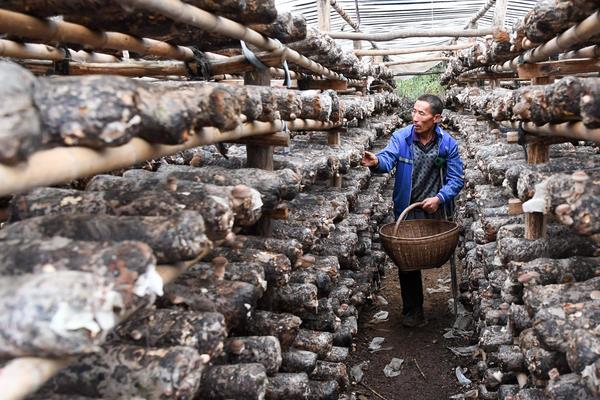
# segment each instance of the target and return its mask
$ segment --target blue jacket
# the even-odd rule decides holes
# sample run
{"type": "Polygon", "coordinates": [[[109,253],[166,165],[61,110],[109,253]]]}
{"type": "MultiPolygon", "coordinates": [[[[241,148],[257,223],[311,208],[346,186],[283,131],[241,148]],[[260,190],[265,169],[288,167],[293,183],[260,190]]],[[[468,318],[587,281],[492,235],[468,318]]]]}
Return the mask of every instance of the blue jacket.
{"type": "MultiPolygon", "coordinates": [[[[374,172],[386,173],[396,167],[395,184],[393,195],[394,211],[396,219],[409,204],[411,196],[413,163],[413,140],[414,128],[412,124],[393,132],[391,139],[386,148],[377,154],[379,163],[374,172]]],[[[463,187],[464,183],[463,172],[463,163],[460,157],[456,140],[436,124],[435,130],[439,146],[439,156],[445,158],[446,162],[443,171],[443,185],[437,195],[446,209],[447,215],[452,216],[454,209],[454,199],[463,187]]]]}

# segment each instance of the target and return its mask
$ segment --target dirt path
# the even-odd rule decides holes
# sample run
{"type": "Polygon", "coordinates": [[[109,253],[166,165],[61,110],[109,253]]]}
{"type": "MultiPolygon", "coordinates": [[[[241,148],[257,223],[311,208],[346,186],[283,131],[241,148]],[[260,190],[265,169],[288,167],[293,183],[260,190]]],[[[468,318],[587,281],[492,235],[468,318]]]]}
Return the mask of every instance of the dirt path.
{"type": "MultiPolygon", "coordinates": [[[[445,332],[444,328],[451,327],[454,319],[446,301],[451,297],[450,293],[425,294],[424,311],[429,324],[422,328],[408,329],[401,326],[401,299],[396,267],[392,267],[387,270],[381,293],[390,304],[385,306],[362,310],[359,325],[359,333],[355,340],[356,348],[347,363],[349,369],[367,359],[369,363],[362,382],[388,400],[433,400],[446,399],[450,396],[463,391],[457,381],[454,371],[457,365],[466,364],[465,359],[460,359],[448,350],[448,346],[466,346],[468,341],[458,340],[447,340],[442,336],[445,332]],[[405,359],[400,375],[390,379],[384,375],[383,370],[393,357],[405,359]],[[393,349],[370,353],[367,349],[372,338],[377,336],[386,338],[382,346],[393,349]],[[379,310],[389,311],[389,321],[373,325],[368,323],[379,310]],[[422,376],[417,363],[425,377],[422,376]]],[[[438,286],[438,279],[447,279],[450,273],[448,264],[440,269],[423,271],[424,288],[434,288],[438,286]]],[[[350,391],[355,392],[358,399],[382,399],[360,384],[351,386],[350,391]]]]}

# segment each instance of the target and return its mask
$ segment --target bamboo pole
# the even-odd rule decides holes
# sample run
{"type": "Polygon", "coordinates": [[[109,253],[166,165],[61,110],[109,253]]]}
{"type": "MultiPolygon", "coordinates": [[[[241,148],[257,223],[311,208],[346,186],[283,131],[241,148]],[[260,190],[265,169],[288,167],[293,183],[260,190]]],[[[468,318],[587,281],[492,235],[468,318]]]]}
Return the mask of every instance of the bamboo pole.
{"type": "MultiPolygon", "coordinates": [[[[470,18],[468,22],[464,25],[463,29],[474,29],[477,25],[477,21],[486,14],[489,9],[495,4],[496,0],[488,0],[476,14],[470,18]]],[[[458,37],[454,37],[450,42],[450,44],[456,44],[458,37]]]]}
{"type": "Polygon", "coordinates": [[[494,30],[491,28],[486,28],[482,29],[442,29],[402,31],[395,31],[384,33],[374,34],[370,34],[358,32],[327,32],[328,35],[334,39],[364,40],[373,41],[389,41],[402,38],[423,37],[480,37],[493,34],[494,30]]]}
{"type": "Polygon", "coordinates": [[[580,121],[576,122],[569,122],[558,124],[546,124],[542,126],[536,126],[534,123],[528,122],[522,124],[523,129],[528,133],[536,136],[545,137],[563,137],[571,139],[582,140],[587,141],[600,142],[600,128],[594,129],[588,128],[580,121]]]}
{"type": "Polygon", "coordinates": [[[354,50],[354,54],[357,56],[374,56],[395,55],[410,54],[423,52],[438,51],[448,51],[459,50],[469,48],[473,46],[473,42],[468,44],[452,45],[444,45],[423,47],[407,48],[400,49],[362,50],[354,50]]]}
{"type": "MultiPolygon", "coordinates": [[[[0,39],[0,56],[16,58],[23,58],[38,59],[56,61],[61,61],[65,59],[65,49],[59,49],[48,45],[27,43],[21,43],[5,39],[0,39]]],[[[68,48],[69,54],[69,58],[74,61],[82,62],[103,63],[119,62],[118,58],[111,55],[99,53],[82,51],[74,51],[68,48]]]]}
{"type": "MultiPolygon", "coordinates": [[[[155,76],[189,76],[193,67],[181,61],[158,61],[137,60],[125,62],[106,62],[102,63],[92,62],[69,62],[69,75],[100,74],[108,74],[132,77],[155,76]]],[[[235,56],[210,62],[210,72],[211,76],[234,74],[238,74],[255,70],[254,66],[248,62],[244,56],[235,56]]],[[[281,56],[276,56],[271,53],[264,53],[256,56],[267,66],[281,65],[281,56]]],[[[50,63],[43,63],[26,61],[24,65],[36,72],[42,68],[52,67],[50,63]]],[[[22,54],[30,59],[35,58],[47,59],[33,54],[22,54]]],[[[285,71],[273,68],[277,76],[283,76],[285,71]]],[[[53,54],[62,51],[45,45],[35,45],[54,49],[53,54]]],[[[291,79],[297,79],[297,74],[290,70],[291,79]]],[[[2,42],[0,38],[0,54],[2,54],[2,42]]]]}
{"type": "Polygon", "coordinates": [[[330,5],[334,8],[337,13],[356,31],[359,31],[359,26],[347,13],[337,2],[336,0],[329,0],[330,5]]]}
{"type": "Polygon", "coordinates": [[[70,181],[79,178],[130,166],[145,160],[154,159],[177,153],[189,148],[227,141],[232,141],[252,136],[264,135],[284,130],[286,123],[289,130],[327,130],[336,127],[335,123],[310,120],[297,119],[293,121],[254,122],[242,124],[233,130],[222,132],[215,128],[210,127],[204,128],[182,145],[154,145],[136,137],[126,144],[118,147],[108,148],[99,151],[82,147],[59,147],[34,153],[29,158],[27,162],[14,166],[0,165],[0,196],[18,193],[40,186],[46,186],[70,181]]]}
{"type": "Polygon", "coordinates": [[[165,42],[146,38],[140,38],[117,32],[101,32],[93,31],[81,25],[73,23],[39,18],[16,12],[0,9],[0,32],[7,33],[21,37],[36,39],[49,43],[55,42],[66,43],[75,43],[98,49],[128,50],[143,55],[151,55],[165,58],[188,61],[194,59],[194,53],[189,47],[175,46],[165,42]]]}
{"type": "MultiPolygon", "coordinates": [[[[113,75],[132,77],[182,76],[188,76],[190,73],[184,62],[178,62],[138,61],[133,62],[111,63],[87,63],[69,62],[69,75],[75,75],[73,76],[94,74],[113,75]]],[[[27,61],[23,64],[33,72],[42,73],[44,69],[52,67],[52,63],[44,63],[27,61]]]]}
{"type": "MultiPolygon", "coordinates": [[[[343,19],[357,32],[360,32],[360,28],[359,24],[352,19],[342,7],[338,4],[336,0],[329,0],[330,4],[340,16],[343,19]]],[[[371,41],[370,42],[371,46],[376,49],[378,49],[378,47],[375,42],[371,41]]]]}
{"type": "MultiPolygon", "coordinates": [[[[110,74],[133,77],[152,76],[190,76],[190,70],[183,61],[151,61],[141,60],[125,62],[116,57],[100,53],[91,53],[84,51],[74,51],[69,49],[70,54],[69,75],[102,74],[110,74]]],[[[24,65],[35,72],[43,73],[53,64],[33,61],[32,60],[65,61],[65,51],[48,45],[15,42],[0,38],[0,56],[27,59],[24,65]]],[[[216,54],[205,53],[209,61],[212,76],[240,73],[256,69],[244,56],[237,56],[229,57],[216,54]]],[[[281,55],[276,55],[272,53],[265,52],[257,54],[257,58],[267,66],[275,66],[281,64],[281,55]]],[[[284,77],[285,73],[283,69],[271,67],[270,69],[273,76],[284,77]]],[[[290,79],[298,79],[299,74],[290,70],[290,79]]]]}
{"type": "Polygon", "coordinates": [[[596,11],[584,20],[547,42],[537,47],[526,52],[521,56],[517,57],[502,64],[495,65],[490,68],[493,72],[497,72],[517,70],[518,65],[524,62],[529,63],[533,63],[546,60],[550,57],[569,51],[578,44],[585,41],[594,36],[600,34],[600,12],[596,11]]]}
{"type": "Polygon", "coordinates": [[[278,41],[267,37],[243,25],[229,19],[215,15],[179,0],[117,0],[122,5],[155,12],[166,16],[176,21],[196,27],[209,32],[214,32],[234,39],[243,40],[247,43],[266,51],[281,51],[285,59],[294,63],[319,75],[332,79],[345,80],[343,75],[336,73],[283,45],[278,41]]]}
{"type": "Polygon", "coordinates": [[[436,56],[438,57],[431,57],[419,59],[412,60],[408,60],[389,62],[384,63],[382,64],[388,67],[396,65],[411,64],[416,63],[420,63],[436,61],[445,61],[450,60],[450,57],[436,56]]]}
{"type": "Polygon", "coordinates": [[[430,75],[439,75],[442,73],[438,72],[396,72],[398,73],[394,73],[393,76],[411,76],[430,75]]]}
{"type": "Polygon", "coordinates": [[[11,360],[1,369],[0,378],[0,387],[2,387],[2,398],[6,400],[20,400],[37,391],[45,382],[51,378],[62,369],[69,365],[74,360],[69,357],[53,359],[30,357],[23,357],[11,360]]]}
{"type": "Polygon", "coordinates": [[[471,25],[476,23],[480,18],[484,16],[491,7],[495,4],[496,0],[488,0],[476,14],[465,24],[464,29],[468,29],[471,25]]]}
{"type": "Polygon", "coordinates": [[[593,45],[581,49],[567,52],[559,55],[559,59],[569,59],[590,58],[596,58],[600,57],[600,45],[593,45]]]}

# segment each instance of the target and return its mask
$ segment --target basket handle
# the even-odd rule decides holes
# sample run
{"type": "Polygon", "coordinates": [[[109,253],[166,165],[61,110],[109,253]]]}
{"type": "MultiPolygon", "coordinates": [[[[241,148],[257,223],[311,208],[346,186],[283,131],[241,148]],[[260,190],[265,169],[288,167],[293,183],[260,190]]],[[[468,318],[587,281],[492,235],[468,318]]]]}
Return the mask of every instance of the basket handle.
{"type": "Polygon", "coordinates": [[[399,225],[400,223],[406,216],[410,211],[417,207],[421,207],[423,204],[423,202],[416,202],[418,203],[414,203],[406,208],[399,216],[394,229],[394,236],[397,236],[399,225]]]}

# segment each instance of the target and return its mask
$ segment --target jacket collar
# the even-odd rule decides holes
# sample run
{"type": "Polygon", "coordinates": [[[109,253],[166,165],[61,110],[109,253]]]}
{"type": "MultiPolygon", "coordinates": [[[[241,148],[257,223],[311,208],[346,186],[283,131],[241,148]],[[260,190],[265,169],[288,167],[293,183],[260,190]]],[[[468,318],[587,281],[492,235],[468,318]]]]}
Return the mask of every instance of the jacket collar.
{"type": "MultiPolygon", "coordinates": [[[[405,129],[404,135],[404,139],[405,139],[407,143],[411,143],[413,141],[414,133],[414,126],[415,125],[411,124],[406,127],[409,129],[405,129]]],[[[438,142],[440,143],[443,138],[445,133],[443,129],[441,128],[439,124],[435,124],[435,132],[437,136],[438,142]]]]}

